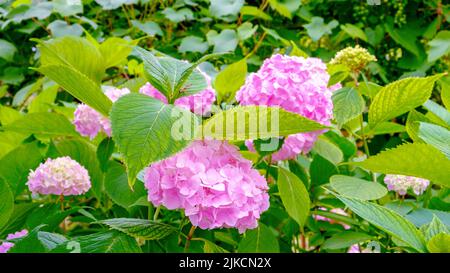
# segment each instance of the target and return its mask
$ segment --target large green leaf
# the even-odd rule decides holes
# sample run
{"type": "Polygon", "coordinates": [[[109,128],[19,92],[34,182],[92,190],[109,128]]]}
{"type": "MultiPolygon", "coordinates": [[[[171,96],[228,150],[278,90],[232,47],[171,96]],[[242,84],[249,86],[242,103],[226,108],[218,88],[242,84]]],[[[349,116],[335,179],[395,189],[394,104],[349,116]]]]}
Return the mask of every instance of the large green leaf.
{"type": "Polygon", "coordinates": [[[433,237],[438,234],[443,233],[449,234],[450,233],[448,229],[444,223],[435,215],[434,214],[431,223],[428,225],[423,226],[425,227],[423,230],[421,226],[421,229],[423,232],[426,240],[428,241],[433,237]]]}
{"type": "Polygon", "coordinates": [[[293,134],[318,130],[328,128],[316,122],[295,113],[289,112],[277,107],[255,106],[239,106],[229,110],[218,113],[206,121],[197,133],[197,137],[207,137],[220,140],[232,140],[234,141],[252,139],[264,139],[274,137],[287,136],[293,134]]]}
{"type": "Polygon", "coordinates": [[[247,64],[245,58],[241,60],[228,66],[217,75],[214,83],[214,87],[217,92],[219,102],[230,102],[234,100],[235,94],[239,89],[245,82],[247,71],[247,64]]]}
{"type": "Polygon", "coordinates": [[[334,92],[332,96],[333,104],[333,111],[334,117],[339,127],[342,127],[342,125],[361,114],[363,112],[365,104],[363,98],[359,94],[357,90],[351,87],[344,87],[334,92]]]}
{"type": "Polygon", "coordinates": [[[446,155],[449,160],[450,158],[450,131],[443,127],[436,125],[424,122],[420,122],[419,129],[419,136],[424,142],[434,146],[436,148],[446,155]]]}
{"type": "Polygon", "coordinates": [[[9,219],[12,214],[14,210],[14,196],[9,186],[4,180],[0,178],[0,201],[1,199],[0,206],[0,231],[2,230],[4,226],[8,223],[9,219]]]}
{"type": "Polygon", "coordinates": [[[335,196],[340,200],[355,213],[362,218],[393,236],[399,239],[408,246],[419,252],[426,252],[425,239],[421,233],[413,224],[397,213],[391,210],[376,204],[352,198],[348,198],[338,195],[335,196]]]}
{"type": "Polygon", "coordinates": [[[114,161],[110,161],[107,172],[105,176],[105,190],[109,197],[117,204],[125,208],[128,208],[134,204],[142,197],[146,195],[143,183],[136,183],[132,191],[128,185],[128,181],[126,172],[124,166],[114,161]]]}
{"type": "Polygon", "coordinates": [[[3,178],[9,185],[12,191],[15,196],[21,193],[25,188],[25,184],[30,170],[35,169],[39,164],[43,158],[41,154],[37,142],[33,142],[31,143],[24,144],[16,148],[4,156],[0,161],[0,178],[3,178]]]}
{"type": "Polygon", "coordinates": [[[256,229],[248,230],[243,238],[240,242],[238,248],[238,253],[279,253],[279,246],[278,241],[274,234],[270,229],[270,228],[259,222],[259,226],[256,229]]]}
{"type": "Polygon", "coordinates": [[[419,112],[415,110],[411,110],[408,114],[406,124],[406,130],[410,138],[415,142],[424,143],[424,142],[419,136],[419,130],[420,122],[426,122],[431,123],[432,121],[426,117],[426,116],[419,112]]]}
{"type": "Polygon", "coordinates": [[[387,189],[383,186],[375,182],[368,181],[354,177],[341,175],[335,175],[330,178],[330,183],[333,189],[340,194],[347,197],[356,198],[363,200],[375,200],[381,198],[387,194],[387,189]]]}
{"type": "Polygon", "coordinates": [[[435,81],[442,77],[444,75],[442,74],[432,76],[423,78],[407,78],[396,81],[385,86],[380,90],[374,98],[369,110],[369,123],[373,128],[379,123],[396,117],[413,109],[421,105],[427,101],[431,94],[435,81]]]}
{"type": "Polygon", "coordinates": [[[197,119],[195,115],[188,111],[172,105],[168,105],[158,100],[148,96],[140,94],[130,94],[120,98],[114,105],[111,112],[112,134],[120,152],[124,155],[127,167],[129,184],[133,185],[139,171],[146,167],[151,163],[168,157],[186,147],[192,138],[191,134],[197,119]],[[176,131],[177,125],[190,127],[187,134],[180,133],[176,131]]]}
{"type": "Polygon", "coordinates": [[[365,233],[350,231],[343,231],[345,232],[340,232],[335,234],[324,242],[321,246],[322,249],[341,249],[349,247],[355,244],[367,241],[372,239],[373,237],[370,235],[365,233]]]}
{"type": "Polygon", "coordinates": [[[18,240],[14,245],[9,251],[9,253],[45,253],[50,251],[54,249],[59,245],[68,241],[63,235],[41,231],[39,230],[45,225],[40,225],[32,230],[28,235],[18,240]]]}
{"type": "Polygon", "coordinates": [[[432,253],[450,253],[450,234],[440,233],[431,238],[427,245],[428,250],[432,253]]]}
{"type": "Polygon", "coordinates": [[[310,204],[310,200],[309,195],[302,181],[295,175],[289,171],[283,168],[278,168],[278,188],[282,202],[288,213],[301,227],[303,227],[309,214],[310,204]]]}
{"type": "Polygon", "coordinates": [[[443,154],[433,146],[426,144],[415,143],[413,144],[404,144],[394,149],[384,151],[361,162],[357,162],[351,163],[373,171],[388,174],[397,174],[414,176],[428,179],[435,183],[450,187],[450,160],[443,154]]]}
{"type": "Polygon", "coordinates": [[[441,31],[428,43],[430,47],[428,53],[428,60],[429,62],[433,62],[437,60],[441,57],[445,55],[450,53],[450,31],[446,30],[442,30],[444,31],[441,31]]]}
{"type": "Polygon", "coordinates": [[[2,58],[7,61],[10,62],[12,61],[14,56],[17,51],[17,49],[14,44],[13,44],[6,40],[2,39],[0,39],[0,58],[2,58]]]}
{"type": "Polygon", "coordinates": [[[160,222],[147,220],[143,219],[123,218],[115,218],[99,221],[108,226],[112,229],[120,231],[130,236],[147,240],[157,240],[162,239],[166,237],[177,230],[174,227],[160,222]]]}
{"type": "Polygon", "coordinates": [[[135,43],[137,43],[133,41],[131,42],[120,38],[114,37],[110,37],[103,42],[99,47],[101,53],[105,62],[105,67],[107,68],[116,66],[126,61],[128,56],[132,51],[135,43]]]}
{"type": "Polygon", "coordinates": [[[36,134],[42,136],[47,136],[51,137],[60,136],[80,136],[75,130],[74,126],[67,118],[60,114],[54,113],[40,112],[42,113],[32,113],[28,114],[6,126],[3,126],[2,129],[6,131],[10,131],[27,134],[36,134]]]}

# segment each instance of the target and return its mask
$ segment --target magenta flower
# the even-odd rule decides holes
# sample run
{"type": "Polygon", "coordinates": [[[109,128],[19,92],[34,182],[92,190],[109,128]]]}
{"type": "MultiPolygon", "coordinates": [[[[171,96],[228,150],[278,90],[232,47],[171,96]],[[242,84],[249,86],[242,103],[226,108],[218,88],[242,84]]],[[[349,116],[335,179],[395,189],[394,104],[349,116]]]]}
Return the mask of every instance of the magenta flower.
{"type": "MultiPolygon", "coordinates": [[[[242,105],[256,105],[279,106],[288,111],[296,113],[325,125],[330,125],[330,121],[333,116],[332,91],[340,88],[340,84],[327,88],[329,76],[326,70],[326,66],[319,58],[309,58],[286,56],[277,54],[265,60],[261,68],[255,73],[251,73],[248,77],[244,85],[236,94],[236,100],[242,105]]],[[[280,150],[272,155],[272,159],[275,161],[295,158],[299,153],[308,153],[313,146],[318,136],[325,131],[316,131],[314,132],[302,133],[288,136],[280,150]]],[[[246,142],[251,150],[251,142],[246,142]]]]}
{"type": "MultiPolygon", "coordinates": [[[[216,95],[214,90],[211,85],[211,80],[209,76],[205,73],[199,70],[206,79],[207,83],[207,88],[200,92],[193,95],[181,97],[175,100],[174,104],[181,107],[191,111],[196,114],[200,115],[204,115],[210,112],[212,105],[216,99],[216,95]]],[[[165,103],[168,102],[166,97],[149,83],[147,83],[140,88],[139,92],[147,95],[157,99],[165,103]]]]}
{"type": "Polygon", "coordinates": [[[430,183],[430,181],[428,180],[416,177],[400,175],[389,174],[385,176],[384,181],[386,183],[388,190],[392,190],[396,192],[400,195],[406,195],[408,190],[408,189],[412,189],[416,195],[420,195],[426,190],[430,183]]]}
{"type": "MultiPolygon", "coordinates": [[[[83,136],[88,136],[91,140],[97,136],[97,134],[103,131],[109,136],[111,136],[111,126],[109,118],[102,115],[92,108],[84,104],[80,104],[77,108],[74,113],[74,119],[73,123],[77,131],[83,136]]],[[[126,88],[120,89],[112,87],[105,87],[105,94],[110,100],[114,102],[120,97],[131,92],[126,88]]]]}
{"type": "Polygon", "coordinates": [[[206,141],[195,141],[186,149],[176,155],[152,165],[146,169],[144,178],[145,186],[148,190],[148,200],[157,206],[163,205],[169,209],[184,209],[185,215],[189,217],[193,225],[205,229],[224,228],[236,227],[242,233],[247,229],[256,228],[259,217],[269,206],[269,199],[267,181],[252,166],[251,161],[243,158],[236,147],[226,142],[214,140],[206,141]]]}
{"type": "Polygon", "coordinates": [[[46,159],[45,163],[41,163],[36,170],[30,172],[27,184],[31,192],[43,194],[68,195],[78,195],[86,193],[91,187],[90,177],[87,170],[76,161],[66,156],[53,159],[46,159]]]}
{"type": "MultiPolygon", "coordinates": [[[[11,240],[21,238],[27,235],[28,233],[28,232],[25,228],[24,230],[14,233],[7,235],[6,241],[7,240],[11,240]]],[[[2,242],[4,243],[0,244],[0,253],[7,253],[14,245],[14,243],[8,242],[2,242]]]]}

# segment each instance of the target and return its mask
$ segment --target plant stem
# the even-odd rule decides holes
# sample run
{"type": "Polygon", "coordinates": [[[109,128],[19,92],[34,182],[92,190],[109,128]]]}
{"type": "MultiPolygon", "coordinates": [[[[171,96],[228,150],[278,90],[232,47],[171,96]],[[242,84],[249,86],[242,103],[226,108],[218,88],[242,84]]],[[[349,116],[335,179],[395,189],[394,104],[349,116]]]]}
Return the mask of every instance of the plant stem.
{"type": "Polygon", "coordinates": [[[191,240],[194,234],[196,227],[197,226],[192,226],[187,236],[185,245],[184,252],[187,252],[189,248],[191,240]]]}
{"type": "MultiPolygon", "coordinates": [[[[370,156],[370,151],[367,142],[366,136],[364,130],[364,125],[363,114],[361,114],[360,117],[360,123],[361,129],[360,129],[362,141],[363,141],[364,150],[368,159],[370,156]]],[[[372,177],[374,183],[375,181],[376,183],[376,177],[374,173],[370,171],[369,172],[372,177]]]]}
{"type": "Polygon", "coordinates": [[[153,220],[156,221],[159,215],[161,207],[159,205],[156,209],[155,214],[153,216],[153,220]]]}

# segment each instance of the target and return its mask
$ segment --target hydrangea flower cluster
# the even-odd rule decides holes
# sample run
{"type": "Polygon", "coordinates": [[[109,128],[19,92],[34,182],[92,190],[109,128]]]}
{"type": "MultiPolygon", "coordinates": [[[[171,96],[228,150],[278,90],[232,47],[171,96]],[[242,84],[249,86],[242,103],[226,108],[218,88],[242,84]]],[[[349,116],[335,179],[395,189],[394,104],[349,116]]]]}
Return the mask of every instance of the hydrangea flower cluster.
{"type": "Polygon", "coordinates": [[[27,184],[31,192],[43,194],[68,195],[78,195],[86,193],[91,187],[90,177],[87,170],[76,161],[67,156],[54,159],[47,159],[45,163],[41,163],[36,170],[30,172],[27,184]]]}
{"type": "MultiPolygon", "coordinates": [[[[313,218],[317,221],[326,221],[332,224],[339,224],[343,226],[345,230],[350,229],[350,226],[348,225],[334,220],[320,215],[314,215],[313,218]]],[[[349,216],[348,215],[343,209],[339,208],[334,208],[330,210],[330,212],[345,216],[349,216]]],[[[319,210],[325,211],[329,211],[327,209],[323,207],[319,207],[319,210]]]]}
{"type": "MultiPolygon", "coordinates": [[[[174,104],[181,107],[191,111],[196,114],[200,115],[204,115],[210,112],[212,105],[216,99],[215,91],[212,87],[211,82],[211,78],[205,73],[199,70],[201,74],[205,77],[207,84],[207,88],[200,92],[193,95],[181,97],[175,100],[174,104]]],[[[157,99],[165,103],[168,102],[166,97],[159,91],[149,83],[147,83],[140,88],[139,92],[147,95],[157,99]]]]}
{"type": "MultiPolygon", "coordinates": [[[[109,136],[111,136],[111,127],[110,120],[89,106],[85,104],[80,104],[77,108],[74,113],[74,119],[73,123],[77,131],[83,136],[88,136],[92,139],[95,138],[98,133],[102,131],[106,133],[109,136]]],[[[124,88],[120,89],[112,87],[105,87],[105,95],[113,102],[114,102],[124,95],[130,93],[130,89],[124,88]]]]}
{"type": "MultiPolygon", "coordinates": [[[[28,234],[28,230],[24,229],[24,230],[14,233],[7,235],[6,241],[7,240],[11,240],[20,238],[24,237],[28,234]]],[[[5,242],[0,245],[0,253],[7,253],[14,245],[14,243],[9,242],[5,242]]]]}
{"type": "MultiPolygon", "coordinates": [[[[333,115],[332,91],[341,88],[340,84],[327,88],[329,76],[326,70],[326,66],[319,58],[307,58],[277,54],[265,60],[258,72],[250,74],[241,88],[236,95],[236,100],[242,105],[256,105],[279,106],[288,111],[296,113],[325,125],[329,125],[333,115]]],[[[275,161],[295,158],[299,153],[309,153],[318,136],[325,131],[316,131],[314,132],[302,133],[288,136],[280,150],[272,155],[272,159],[275,161]]],[[[246,143],[250,150],[254,150],[248,140],[246,143]]]]}
{"type": "Polygon", "coordinates": [[[424,179],[416,177],[400,175],[389,174],[385,176],[384,181],[386,183],[388,190],[392,190],[396,192],[400,195],[406,195],[408,190],[408,189],[412,189],[416,195],[420,195],[426,190],[430,183],[429,180],[424,179]]]}
{"type": "Polygon", "coordinates": [[[191,143],[189,147],[176,155],[162,161],[153,164],[145,170],[144,182],[148,192],[148,200],[157,206],[163,205],[169,209],[184,209],[185,215],[189,217],[193,225],[205,229],[236,227],[242,233],[247,229],[256,228],[261,214],[269,208],[269,196],[267,192],[268,187],[265,178],[256,170],[252,168],[252,162],[242,157],[237,148],[229,143],[215,140],[208,140],[202,141],[198,140],[191,143]]]}
{"type": "Polygon", "coordinates": [[[363,48],[358,45],[354,47],[348,47],[342,50],[340,50],[330,62],[330,64],[342,64],[349,68],[352,71],[357,73],[363,69],[368,63],[373,61],[377,61],[376,57],[369,53],[367,49],[363,48]]]}

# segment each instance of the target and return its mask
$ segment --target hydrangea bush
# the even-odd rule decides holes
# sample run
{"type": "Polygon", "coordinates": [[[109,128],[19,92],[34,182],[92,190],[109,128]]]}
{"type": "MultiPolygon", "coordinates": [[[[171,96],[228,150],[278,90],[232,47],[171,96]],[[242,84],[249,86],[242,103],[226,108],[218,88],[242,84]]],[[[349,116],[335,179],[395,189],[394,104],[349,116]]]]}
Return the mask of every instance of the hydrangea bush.
{"type": "MultiPolygon", "coordinates": [[[[386,23],[375,26],[367,6],[357,6],[350,22],[335,15],[341,4],[330,5],[328,13],[313,1],[296,6],[268,0],[259,6],[249,3],[233,9],[219,1],[200,1],[194,5],[179,0],[172,8],[159,3],[91,1],[73,14],[53,5],[49,16],[27,17],[17,7],[39,13],[46,9],[46,5],[15,1],[1,7],[0,13],[13,19],[0,22],[8,34],[8,24],[21,25],[23,34],[39,21],[44,35],[35,35],[31,46],[36,58],[23,80],[14,82],[14,69],[5,70],[0,79],[0,253],[36,252],[57,253],[81,252],[85,253],[198,252],[246,253],[250,252],[343,253],[450,252],[450,121],[450,78],[448,74],[448,23],[441,13],[449,7],[440,3],[438,23],[416,35],[413,43],[399,37],[411,36],[410,24],[406,24],[412,9],[404,13],[385,2],[386,23]],[[95,11],[103,9],[119,15],[114,24],[95,11]],[[97,28],[76,32],[78,24],[96,24],[97,28]],[[199,21],[192,10],[215,19],[199,21]],[[84,8],[87,18],[74,22],[84,8]],[[394,39],[386,39],[386,49],[381,42],[386,35],[394,39]],[[48,17],[60,22],[51,26],[48,17]],[[153,22],[147,18],[156,14],[153,22]]],[[[2,68],[20,54],[1,37],[0,64],[2,68]]]]}

